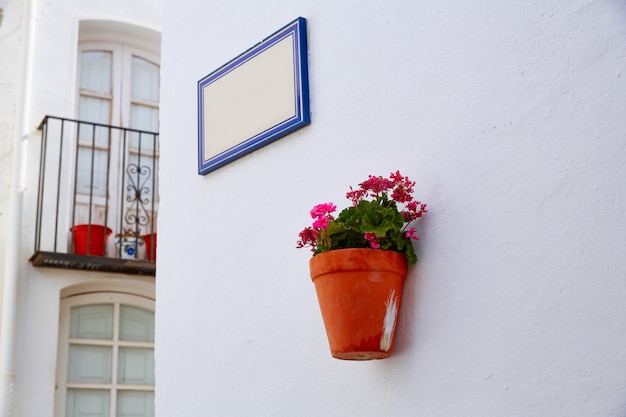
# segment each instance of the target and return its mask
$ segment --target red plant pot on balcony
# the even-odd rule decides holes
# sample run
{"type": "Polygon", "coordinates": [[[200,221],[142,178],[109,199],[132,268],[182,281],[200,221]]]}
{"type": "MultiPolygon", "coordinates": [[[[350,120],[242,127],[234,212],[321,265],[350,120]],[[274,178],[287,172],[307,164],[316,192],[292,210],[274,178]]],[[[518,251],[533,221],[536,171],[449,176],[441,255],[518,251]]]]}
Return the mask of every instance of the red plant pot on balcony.
{"type": "Polygon", "coordinates": [[[146,245],[146,256],[147,260],[156,262],[156,258],[157,236],[157,232],[141,236],[144,241],[146,245]]]}
{"type": "Polygon", "coordinates": [[[74,248],[74,253],[79,255],[104,256],[108,239],[112,232],[110,228],[101,225],[93,224],[82,224],[80,225],[76,225],[70,230],[73,232],[74,248]]]}

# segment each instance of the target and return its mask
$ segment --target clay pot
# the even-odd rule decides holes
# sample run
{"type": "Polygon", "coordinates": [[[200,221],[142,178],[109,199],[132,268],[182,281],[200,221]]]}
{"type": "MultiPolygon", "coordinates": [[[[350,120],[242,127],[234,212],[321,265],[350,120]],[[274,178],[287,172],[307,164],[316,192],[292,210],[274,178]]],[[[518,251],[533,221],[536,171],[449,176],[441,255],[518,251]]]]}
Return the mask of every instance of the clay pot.
{"type": "Polygon", "coordinates": [[[73,233],[74,249],[74,254],[96,256],[104,256],[108,239],[112,231],[111,229],[102,225],[94,224],[79,224],[70,229],[73,233]]]}
{"type": "Polygon", "coordinates": [[[390,356],[394,346],[394,337],[407,269],[407,259],[399,252],[375,249],[340,249],[314,255],[310,261],[310,273],[315,286],[332,356],[339,359],[356,360],[384,359],[390,356]]]}

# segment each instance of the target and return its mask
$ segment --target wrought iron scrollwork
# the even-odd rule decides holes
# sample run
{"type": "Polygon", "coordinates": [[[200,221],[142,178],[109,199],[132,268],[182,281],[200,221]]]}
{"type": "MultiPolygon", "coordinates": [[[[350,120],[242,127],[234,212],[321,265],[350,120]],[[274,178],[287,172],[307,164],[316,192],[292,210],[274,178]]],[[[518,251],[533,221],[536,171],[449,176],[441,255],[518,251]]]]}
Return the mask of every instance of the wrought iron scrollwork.
{"type": "Polygon", "coordinates": [[[139,165],[132,163],[127,166],[126,171],[129,179],[129,183],[126,188],[127,193],[126,202],[129,203],[124,216],[124,221],[132,227],[139,226],[147,226],[150,222],[150,214],[146,208],[150,203],[151,190],[147,184],[152,175],[152,169],[147,165],[139,165]]]}

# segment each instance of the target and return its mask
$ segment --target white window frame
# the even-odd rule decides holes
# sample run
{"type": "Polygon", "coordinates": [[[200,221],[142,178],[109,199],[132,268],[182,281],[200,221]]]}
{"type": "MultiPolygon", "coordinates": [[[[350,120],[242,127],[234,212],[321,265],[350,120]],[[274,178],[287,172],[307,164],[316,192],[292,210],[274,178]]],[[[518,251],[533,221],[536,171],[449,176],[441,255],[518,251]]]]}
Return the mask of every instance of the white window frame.
{"type": "Polygon", "coordinates": [[[117,410],[117,392],[121,390],[134,390],[154,393],[155,385],[139,385],[121,384],[117,382],[118,351],[119,347],[137,347],[154,349],[154,342],[131,342],[118,340],[119,328],[119,316],[120,304],[135,307],[154,312],[155,308],[155,300],[145,294],[137,293],[129,293],[110,291],[78,293],[61,299],[60,309],[59,342],[57,365],[57,373],[55,403],[55,417],[65,417],[66,413],[67,388],[86,388],[109,389],[111,393],[109,415],[115,417],[117,410]],[[69,348],[72,341],[70,337],[70,328],[71,308],[81,306],[92,305],[96,304],[114,304],[114,318],[113,341],[80,339],[81,342],[90,342],[103,346],[113,346],[113,352],[111,366],[112,375],[110,384],[85,384],[67,383],[68,373],[69,348]]]}

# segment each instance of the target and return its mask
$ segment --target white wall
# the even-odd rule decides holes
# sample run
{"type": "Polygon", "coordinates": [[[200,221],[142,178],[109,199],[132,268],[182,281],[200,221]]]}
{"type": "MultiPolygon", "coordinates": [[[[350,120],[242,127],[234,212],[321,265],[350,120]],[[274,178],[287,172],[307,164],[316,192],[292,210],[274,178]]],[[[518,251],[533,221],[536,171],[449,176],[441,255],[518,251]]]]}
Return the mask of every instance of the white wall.
{"type": "MultiPolygon", "coordinates": [[[[15,63],[19,61],[20,16],[21,8],[19,2],[4,0],[0,0],[0,12],[2,16],[0,20],[0,237],[8,227],[9,196],[11,180],[13,149],[13,137],[15,118],[15,100],[17,85],[16,79],[19,74],[14,69],[15,63]]],[[[0,263],[2,267],[0,273],[0,297],[4,288],[1,284],[4,271],[6,243],[4,238],[0,238],[0,263]]],[[[0,319],[2,315],[2,309],[0,309],[0,319]]]]}
{"type": "Polygon", "coordinates": [[[161,209],[157,295],[157,416],[215,416],[621,416],[626,415],[626,356],[625,352],[626,230],[626,6],[620,1],[555,0],[546,2],[489,1],[462,2],[271,0],[235,7],[228,2],[165,0],[163,33],[161,209]],[[331,200],[345,208],[344,192],[371,174],[386,175],[396,168],[417,181],[416,194],[431,208],[420,229],[419,264],[409,272],[395,353],[389,360],[355,363],[330,358],[314,289],[308,275],[309,252],[295,249],[296,234],[309,222],[308,211],[315,203],[331,200]],[[298,16],[308,18],[312,121],[311,125],[204,177],[197,175],[196,81],[298,16]]]}
{"type": "Polygon", "coordinates": [[[12,149],[20,112],[25,112],[26,122],[24,128],[27,135],[24,156],[23,211],[16,218],[22,223],[18,264],[17,329],[14,385],[10,416],[31,417],[52,417],[55,385],[56,359],[59,317],[59,301],[61,289],[74,284],[103,281],[115,287],[141,282],[148,286],[153,285],[154,279],[120,275],[33,267],[28,261],[33,252],[40,133],[36,130],[45,115],[75,117],[77,51],[80,20],[111,20],[135,25],[160,32],[162,11],[161,2],[157,0],[144,0],[129,2],[122,0],[80,0],[32,1],[35,26],[34,34],[30,106],[25,105],[26,100],[21,95],[21,79],[27,72],[22,60],[27,34],[23,28],[27,18],[23,13],[25,3],[31,0],[0,0],[3,16],[0,26],[0,290],[4,282],[7,240],[9,197],[13,159],[12,149]]]}

